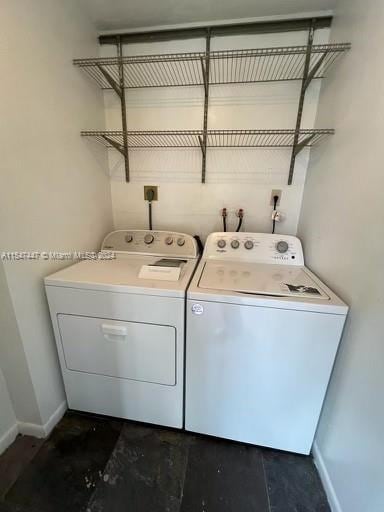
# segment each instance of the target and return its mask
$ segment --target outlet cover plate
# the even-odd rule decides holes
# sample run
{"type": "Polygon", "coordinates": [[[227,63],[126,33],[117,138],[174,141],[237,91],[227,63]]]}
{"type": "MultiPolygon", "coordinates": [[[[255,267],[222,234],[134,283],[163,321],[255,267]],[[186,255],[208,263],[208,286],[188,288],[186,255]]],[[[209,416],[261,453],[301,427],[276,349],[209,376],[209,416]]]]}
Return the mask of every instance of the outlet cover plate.
{"type": "Polygon", "coordinates": [[[158,199],[158,186],[144,186],[144,200],[147,200],[147,193],[151,190],[153,190],[154,194],[153,201],[157,201],[158,199]]]}

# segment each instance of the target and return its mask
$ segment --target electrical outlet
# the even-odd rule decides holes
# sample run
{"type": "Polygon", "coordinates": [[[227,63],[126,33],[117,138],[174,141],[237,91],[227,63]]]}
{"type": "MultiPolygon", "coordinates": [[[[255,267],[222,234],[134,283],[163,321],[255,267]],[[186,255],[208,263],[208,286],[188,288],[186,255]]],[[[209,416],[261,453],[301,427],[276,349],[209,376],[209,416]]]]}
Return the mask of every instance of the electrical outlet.
{"type": "Polygon", "coordinates": [[[272,190],[271,194],[270,205],[273,206],[274,206],[274,197],[277,196],[278,196],[277,205],[275,206],[279,206],[280,204],[282,193],[282,191],[280,190],[272,190]]]}
{"type": "Polygon", "coordinates": [[[156,186],[144,186],[144,200],[148,200],[148,193],[151,191],[153,191],[153,197],[152,201],[157,201],[158,199],[158,187],[156,186]]]}

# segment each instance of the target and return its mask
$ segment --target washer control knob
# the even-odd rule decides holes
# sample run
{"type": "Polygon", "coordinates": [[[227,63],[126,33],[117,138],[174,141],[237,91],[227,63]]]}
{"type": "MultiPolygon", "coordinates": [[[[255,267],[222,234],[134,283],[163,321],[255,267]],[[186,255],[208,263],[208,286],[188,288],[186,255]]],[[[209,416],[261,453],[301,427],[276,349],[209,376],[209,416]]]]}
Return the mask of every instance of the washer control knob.
{"type": "Polygon", "coordinates": [[[237,240],[232,240],[231,243],[231,247],[234,249],[238,249],[240,245],[240,242],[237,240]]]}
{"type": "Polygon", "coordinates": [[[153,243],[154,239],[154,236],[152,234],[148,233],[144,236],[144,240],[145,244],[149,245],[149,244],[153,243]]]}
{"type": "Polygon", "coordinates": [[[133,240],[133,236],[130,234],[126,234],[125,237],[125,242],[127,243],[131,243],[133,240]]]}
{"type": "Polygon", "coordinates": [[[276,250],[280,253],[285,253],[287,252],[289,247],[287,242],[283,240],[276,242],[276,250]]]}
{"type": "Polygon", "coordinates": [[[165,244],[168,245],[172,245],[173,243],[173,238],[170,236],[169,236],[165,238],[165,244]]]}
{"type": "Polygon", "coordinates": [[[181,247],[185,245],[185,239],[183,238],[178,238],[177,241],[177,245],[181,247]]]}
{"type": "Polygon", "coordinates": [[[254,245],[254,242],[250,240],[246,240],[248,241],[245,241],[244,245],[245,249],[249,250],[253,249],[254,245]]]}
{"type": "Polygon", "coordinates": [[[226,246],[226,241],[224,239],[220,239],[219,241],[218,239],[217,246],[222,249],[226,246]]]}

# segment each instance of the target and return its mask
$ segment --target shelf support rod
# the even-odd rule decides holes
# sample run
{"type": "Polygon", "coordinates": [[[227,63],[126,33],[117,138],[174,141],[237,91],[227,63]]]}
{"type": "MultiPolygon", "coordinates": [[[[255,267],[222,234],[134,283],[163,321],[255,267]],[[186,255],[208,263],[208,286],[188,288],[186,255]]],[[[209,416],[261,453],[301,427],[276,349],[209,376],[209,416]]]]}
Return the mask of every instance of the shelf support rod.
{"type": "Polygon", "coordinates": [[[122,41],[120,35],[116,36],[117,44],[117,48],[119,63],[119,86],[121,93],[120,99],[121,101],[122,126],[123,142],[123,152],[125,167],[125,175],[126,183],[130,181],[129,159],[128,150],[128,143],[127,122],[126,109],[125,88],[124,69],[123,64],[123,60],[122,41]]]}
{"type": "Polygon", "coordinates": [[[109,137],[105,135],[102,135],[102,136],[107,143],[108,143],[122,154],[124,155],[125,154],[124,150],[124,146],[115,141],[109,137]]]}
{"type": "Polygon", "coordinates": [[[312,135],[309,135],[299,143],[295,146],[295,157],[296,157],[298,153],[308,145],[310,141],[314,138],[315,134],[310,134],[312,135]]]}
{"type": "Polygon", "coordinates": [[[324,52],[324,53],[318,61],[309,72],[305,84],[305,90],[306,90],[324,61],[328,53],[329,52],[324,52]]]}
{"type": "Polygon", "coordinates": [[[97,67],[103,75],[107,81],[117,94],[121,100],[122,92],[120,87],[112,77],[101,65],[97,64],[97,67]]]}
{"type": "Polygon", "coordinates": [[[288,185],[292,185],[295,164],[296,156],[297,152],[296,151],[299,139],[300,130],[304,104],[306,88],[306,84],[308,77],[312,50],[313,40],[316,19],[313,19],[310,26],[308,34],[307,47],[300,93],[297,115],[295,131],[292,150],[289,170],[288,185]]]}
{"type": "Polygon", "coordinates": [[[199,136],[199,140],[202,151],[202,183],[205,183],[206,179],[206,156],[207,140],[208,118],[209,93],[210,67],[210,48],[211,32],[208,27],[206,35],[205,67],[202,62],[204,85],[204,107],[203,130],[203,137],[201,141],[199,136]]]}

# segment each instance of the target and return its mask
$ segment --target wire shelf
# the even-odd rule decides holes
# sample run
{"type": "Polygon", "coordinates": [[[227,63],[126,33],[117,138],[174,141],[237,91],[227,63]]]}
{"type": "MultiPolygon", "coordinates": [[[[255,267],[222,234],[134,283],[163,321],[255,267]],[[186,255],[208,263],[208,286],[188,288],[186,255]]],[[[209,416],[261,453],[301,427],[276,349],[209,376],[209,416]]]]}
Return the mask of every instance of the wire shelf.
{"type": "MultiPolygon", "coordinates": [[[[273,130],[207,130],[207,148],[292,148],[294,144],[295,129],[277,129],[273,130]]],[[[203,136],[203,130],[184,130],[180,131],[127,131],[129,149],[138,148],[194,148],[201,147],[203,136]]],[[[93,139],[109,148],[119,149],[123,147],[123,131],[82,131],[80,135],[93,139]]],[[[334,129],[303,129],[299,131],[298,147],[310,147],[322,141],[326,136],[334,134],[334,129]]]]}
{"type": "MultiPolygon", "coordinates": [[[[267,82],[278,81],[301,80],[303,76],[307,46],[297,46],[293,47],[267,48],[266,49],[213,52],[210,57],[210,84],[267,82]]],[[[331,66],[342,53],[350,48],[350,44],[333,44],[312,46],[310,69],[316,69],[313,78],[322,78],[331,66]]]]}
{"type": "MultiPolygon", "coordinates": [[[[207,55],[210,63],[210,76],[209,83],[213,85],[236,83],[247,83],[298,80],[302,79],[303,75],[307,46],[290,46],[269,48],[236,50],[214,51],[207,54],[201,52],[140,56],[122,57],[125,84],[125,88],[138,88],[180,86],[195,86],[204,84],[204,69],[206,65],[207,55]]],[[[74,64],[82,68],[103,89],[112,89],[111,80],[119,84],[119,68],[120,60],[116,58],[96,58],[94,59],[74,59],[74,64]]],[[[335,44],[313,45],[311,53],[310,69],[314,71],[312,78],[323,78],[336,59],[352,46],[348,43],[335,44]]]]}

